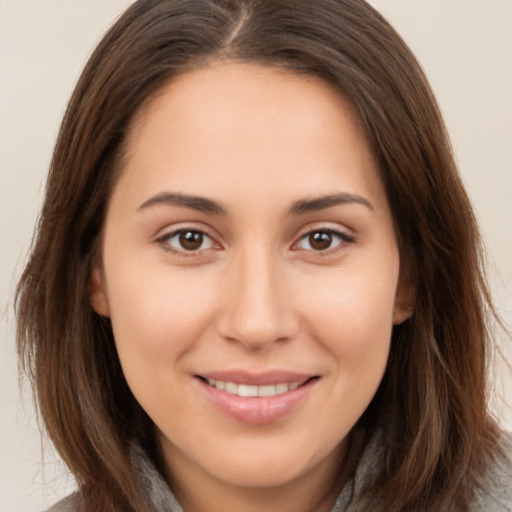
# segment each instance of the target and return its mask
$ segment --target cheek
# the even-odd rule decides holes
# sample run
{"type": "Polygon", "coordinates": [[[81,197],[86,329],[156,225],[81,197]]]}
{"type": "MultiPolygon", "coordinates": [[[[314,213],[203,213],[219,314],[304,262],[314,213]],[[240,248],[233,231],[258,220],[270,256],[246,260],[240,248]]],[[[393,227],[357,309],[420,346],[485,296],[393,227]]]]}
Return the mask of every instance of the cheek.
{"type": "Polygon", "coordinates": [[[163,271],[151,265],[145,265],[134,271],[135,267],[127,263],[125,269],[123,264],[118,265],[109,272],[109,300],[112,324],[118,352],[127,379],[139,379],[153,380],[170,378],[169,368],[175,368],[180,365],[183,357],[191,351],[212,324],[212,305],[216,303],[212,294],[214,283],[209,283],[211,277],[198,275],[185,270],[179,271],[168,269],[163,271]]]}
{"type": "Polygon", "coordinates": [[[384,375],[388,360],[392,330],[392,315],[394,298],[393,283],[387,283],[383,286],[375,286],[375,281],[371,279],[351,279],[347,278],[344,283],[342,292],[335,290],[325,300],[314,312],[316,319],[312,328],[316,330],[316,336],[331,355],[332,396],[334,406],[330,409],[339,413],[325,418],[325,421],[332,421],[336,429],[346,434],[362,415],[374,396],[384,375]]]}
{"type": "Polygon", "coordinates": [[[326,282],[310,283],[307,304],[303,300],[303,308],[309,310],[308,318],[320,328],[324,328],[328,332],[336,332],[357,342],[358,338],[364,337],[365,333],[377,333],[381,331],[384,338],[388,336],[392,326],[396,281],[392,276],[381,276],[368,273],[353,274],[331,278],[326,282]]]}

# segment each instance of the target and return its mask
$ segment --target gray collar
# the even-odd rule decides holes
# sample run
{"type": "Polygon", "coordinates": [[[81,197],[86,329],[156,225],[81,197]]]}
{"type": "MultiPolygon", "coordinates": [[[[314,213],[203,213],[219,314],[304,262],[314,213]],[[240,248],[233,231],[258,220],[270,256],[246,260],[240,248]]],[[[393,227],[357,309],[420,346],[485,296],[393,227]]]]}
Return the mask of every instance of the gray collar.
{"type": "MultiPolygon", "coordinates": [[[[378,432],[368,445],[359,463],[354,477],[346,483],[330,512],[356,512],[364,510],[368,510],[362,500],[365,489],[375,481],[383,466],[383,438],[382,433],[378,432]]],[[[166,482],[149,457],[139,446],[132,446],[132,461],[148,500],[151,510],[155,512],[183,512],[182,508],[166,482]]]]}

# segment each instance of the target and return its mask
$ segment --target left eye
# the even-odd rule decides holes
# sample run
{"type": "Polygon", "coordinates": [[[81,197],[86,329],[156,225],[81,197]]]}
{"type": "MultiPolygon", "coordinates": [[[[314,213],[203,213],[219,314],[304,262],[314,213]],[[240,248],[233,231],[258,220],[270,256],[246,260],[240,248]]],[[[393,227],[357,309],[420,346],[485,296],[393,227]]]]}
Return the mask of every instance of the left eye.
{"type": "Polygon", "coordinates": [[[213,240],[205,233],[201,231],[183,229],[162,237],[158,241],[168,246],[172,250],[179,252],[194,252],[208,249],[214,246],[213,240]]]}
{"type": "Polygon", "coordinates": [[[332,230],[324,229],[310,232],[301,237],[297,245],[299,249],[310,250],[319,252],[328,250],[338,246],[345,242],[349,242],[352,241],[350,237],[344,233],[332,230]]]}

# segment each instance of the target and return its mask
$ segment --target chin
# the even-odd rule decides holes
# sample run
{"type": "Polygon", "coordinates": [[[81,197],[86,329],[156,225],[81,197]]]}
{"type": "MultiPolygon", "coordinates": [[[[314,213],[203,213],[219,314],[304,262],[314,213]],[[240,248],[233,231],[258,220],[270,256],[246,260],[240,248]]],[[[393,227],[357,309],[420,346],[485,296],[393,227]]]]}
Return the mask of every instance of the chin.
{"type": "Polygon", "coordinates": [[[278,488],[300,479],[310,472],[320,470],[324,462],[331,467],[331,463],[337,464],[338,450],[322,453],[308,452],[307,447],[290,446],[287,450],[283,450],[269,443],[266,448],[261,446],[253,450],[241,451],[233,450],[233,457],[230,459],[225,456],[216,458],[216,462],[210,459],[209,469],[212,476],[234,487],[259,489],[266,488],[278,488]]]}
{"type": "Polygon", "coordinates": [[[254,461],[245,465],[238,463],[234,466],[224,468],[219,471],[220,468],[216,468],[216,472],[213,476],[229,485],[234,487],[258,489],[269,488],[276,488],[281,487],[301,477],[303,473],[304,468],[292,468],[287,464],[277,466],[271,460],[263,466],[254,463],[254,461]]]}

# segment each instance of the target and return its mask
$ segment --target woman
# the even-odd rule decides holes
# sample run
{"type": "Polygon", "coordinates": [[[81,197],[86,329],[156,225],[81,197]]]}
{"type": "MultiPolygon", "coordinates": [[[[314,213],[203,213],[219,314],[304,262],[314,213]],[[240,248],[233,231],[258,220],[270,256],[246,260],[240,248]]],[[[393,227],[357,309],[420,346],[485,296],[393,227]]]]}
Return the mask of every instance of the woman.
{"type": "Polygon", "coordinates": [[[479,235],[473,214],[455,167],[444,126],[426,79],[407,47],[380,15],[362,1],[136,1],[107,34],[90,59],[71,99],[54,153],[37,239],[18,290],[19,351],[32,379],[47,431],[78,482],[79,492],[54,510],[295,510],[506,510],[512,508],[510,447],[488,411],[486,377],[490,347],[488,315],[492,308],[480,267],[479,235]]]}

